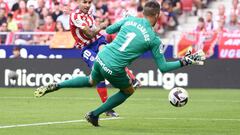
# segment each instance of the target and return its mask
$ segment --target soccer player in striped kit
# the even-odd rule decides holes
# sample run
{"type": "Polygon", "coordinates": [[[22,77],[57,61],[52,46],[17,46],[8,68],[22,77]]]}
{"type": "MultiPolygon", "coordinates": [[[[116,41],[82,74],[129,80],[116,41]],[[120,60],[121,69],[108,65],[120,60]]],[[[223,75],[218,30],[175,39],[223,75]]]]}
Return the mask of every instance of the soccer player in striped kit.
{"type": "MultiPolygon", "coordinates": [[[[82,54],[82,58],[87,64],[89,68],[92,68],[95,58],[97,54],[107,43],[105,37],[99,32],[102,30],[106,27],[107,27],[108,23],[104,22],[102,23],[98,26],[95,25],[95,21],[90,8],[91,8],[92,0],[78,0],[79,4],[79,8],[75,12],[71,13],[70,20],[70,29],[73,36],[76,42],[75,47],[79,49],[81,54],[82,54]]],[[[40,97],[44,95],[49,92],[51,92],[57,90],[61,88],[75,88],[79,87],[79,81],[82,81],[77,77],[75,78],[58,83],[50,84],[46,86],[42,86],[38,88],[37,89],[34,94],[36,97],[40,97]]],[[[105,81],[103,81],[97,84],[97,90],[100,97],[103,103],[107,100],[108,97],[107,92],[105,81]]],[[[133,74],[131,74],[129,70],[126,68],[125,70],[131,79],[134,87],[138,87],[140,84],[133,74]]],[[[106,115],[110,116],[117,117],[118,115],[115,111],[111,110],[110,110],[106,112],[106,115]]]]}

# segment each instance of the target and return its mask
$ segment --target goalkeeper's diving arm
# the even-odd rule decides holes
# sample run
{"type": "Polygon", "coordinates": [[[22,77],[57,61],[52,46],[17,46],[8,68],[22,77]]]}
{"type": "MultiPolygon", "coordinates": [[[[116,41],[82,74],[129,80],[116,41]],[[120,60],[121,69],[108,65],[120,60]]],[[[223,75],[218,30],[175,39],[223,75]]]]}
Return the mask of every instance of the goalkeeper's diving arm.
{"type": "Polygon", "coordinates": [[[159,69],[162,73],[168,72],[182,67],[184,66],[193,65],[191,64],[199,65],[203,65],[204,63],[205,58],[206,60],[204,52],[202,50],[195,52],[197,53],[192,53],[192,49],[189,49],[185,56],[181,59],[176,61],[168,62],[166,60],[164,56],[164,54],[160,53],[158,55],[154,55],[154,59],[157,64],[157,65],[159,69]]]}

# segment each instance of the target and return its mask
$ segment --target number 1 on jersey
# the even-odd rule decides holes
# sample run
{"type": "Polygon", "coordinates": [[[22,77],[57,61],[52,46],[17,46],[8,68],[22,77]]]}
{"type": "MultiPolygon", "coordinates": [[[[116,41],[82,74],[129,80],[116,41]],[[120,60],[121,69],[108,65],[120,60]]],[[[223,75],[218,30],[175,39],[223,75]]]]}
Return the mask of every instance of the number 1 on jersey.
{"type": "Polygon", "coordinates": [[[129,32],[126,36],[126,40],[118,50],[120,51],[124,51],[129,44],[136,36],[136,34],[132,32],[130,34],[129,32]]]}

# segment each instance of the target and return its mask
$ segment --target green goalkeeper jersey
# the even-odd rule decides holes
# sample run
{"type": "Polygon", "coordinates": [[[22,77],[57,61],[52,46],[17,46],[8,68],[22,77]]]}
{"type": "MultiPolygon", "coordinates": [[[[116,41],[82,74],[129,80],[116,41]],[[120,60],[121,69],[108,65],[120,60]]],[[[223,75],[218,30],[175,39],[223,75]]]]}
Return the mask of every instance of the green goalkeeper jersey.
{"type": "Polygon", "coordinates": [[[131,64],[132,60],[133,61],[140,56],[145,52],[151,50],[152,53],[156,63],[161,71],[164,72],[175,69],[180,67],[181,65],[179,61],[171,62],[166,62],[165,58],[162,51],[163,45],[159,37],[154,31],[150,23],[147,19],[143,18],[132,17],[128,17],[110,26],[106,29],[107,34],[112,34],[118,32],[117,36],[116,37],[113,42],[106,46],[103,50],[98,53],[98,57],[102,60],[107,67],[114,71],[119,71],[131,64]]]}

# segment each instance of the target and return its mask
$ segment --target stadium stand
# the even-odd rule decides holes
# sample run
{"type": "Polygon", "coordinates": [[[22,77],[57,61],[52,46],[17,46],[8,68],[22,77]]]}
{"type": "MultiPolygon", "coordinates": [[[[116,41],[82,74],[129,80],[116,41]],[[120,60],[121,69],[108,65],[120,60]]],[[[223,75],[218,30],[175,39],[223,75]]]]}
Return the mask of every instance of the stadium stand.
{"type": "MultiPolygon", "coordinates": [[[[77,0],[16,0],[14,1],[0,0],[0,28],[1,44],[4,45],[24,44],[37,45],[50,45],[53,35],[57,32],[62,32],[69,31],[69,21],[70,12],[72,12],[78,7],[77,0]]],[[[161,16],[155,28],[157,33],[160,35],[164,43],[172,45],[177,46],[185,32],[199,32],[199,26],[202,25],[202,32],[215,32],[219,33],[231,31],[239,32],[240,28],[239,13],[240,8],[238,0],[162,0],[158,0],[162,5],[161,11],[161,16]]],[[[109,25],[121,19],[126,13],[135,16],[142,17],[142,8],[146,0],[93,0],[93,4],[91,10],[94,14],[98,24],[105,20],[109,20],[109,25]]],[[[111,35],[107,38],[111,41],[115,35],[111,35]]]]}
{"type": "MultiPolygon", "coordinates": [[[[58,31],[60,25],[64,27],[63,31],[69,30],[69,25],[67,20],[69,19],[69,13],[75,10],[78,6],[76,0],[27,0],[14,1],[0,0],[0,18],[1,32],[35,32],[33,31],[42,32],[51,32],[58,31]],[[7,23],[7,29],[6,30],[3,28],[6,24],[2,25],[3,22],[7,23]],[[29,25],[27,29],[23,26],[29,25]],[[58,23],[58,28],[56,28],[56,23],[58,23]]],[[[99,22],[105,19],[109,20],[110,24],[121,19],[124,12],[127,11],[132,15],[142,17],[142,7],[146,1],[144,0],[94,0],[92,8],[92,11],[99,22]]],[[[186,5],[186,0],[178,1],[180,0],[159,0],[163,5],[162,9],[163,13],[162,18],[160,19],[156,28],[159,34],[163,34],[169,30],[173,30],[179,25],[178,21],[178,17],[182,12],[182,5],[186,5]]],[[[33,41],[28,43],[34,44],[49,43],[45,40],[50,40],[47,38],[42,41],[33,41]]],[[[22,37],[20,35],[14,38],[17,39],[22,37]]],[[[30,38],[33,37],[29,35],[25,35],[30,38]]],[[[0,43],[4,44],[5,39],[0,43]]],[[[4,34],[6,38],[9,35],[4,34]]],[[[16,44],[14,42],[9,44],[16,44]]],[[[3,35],[3,33],[0,34],[3,35]]]]}

